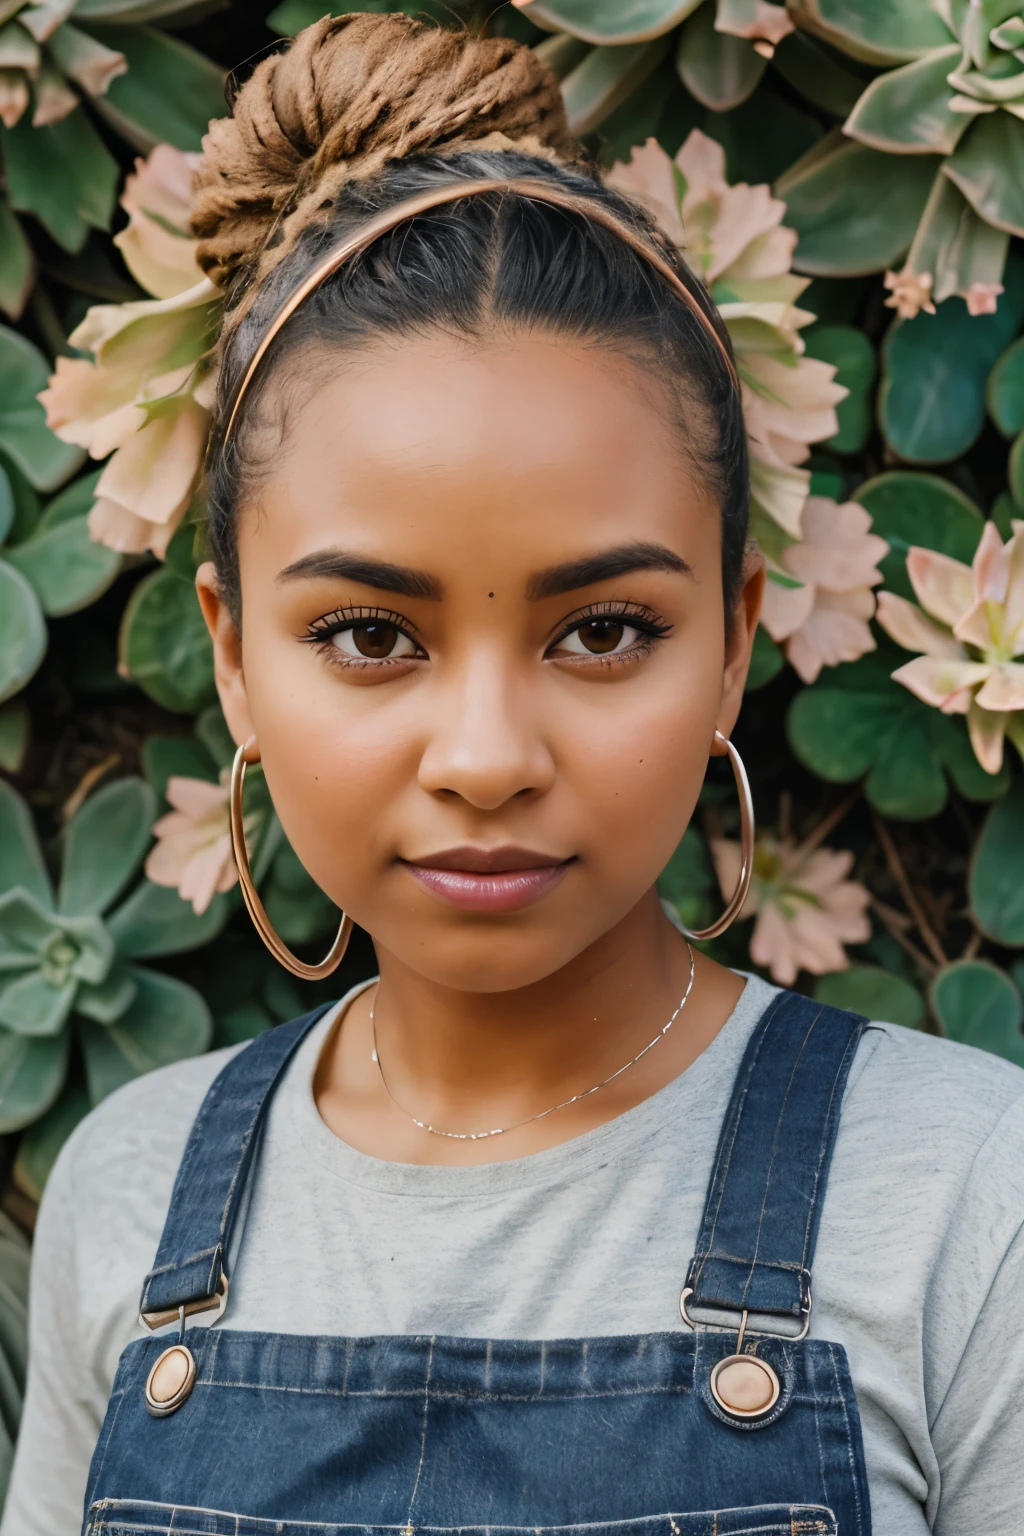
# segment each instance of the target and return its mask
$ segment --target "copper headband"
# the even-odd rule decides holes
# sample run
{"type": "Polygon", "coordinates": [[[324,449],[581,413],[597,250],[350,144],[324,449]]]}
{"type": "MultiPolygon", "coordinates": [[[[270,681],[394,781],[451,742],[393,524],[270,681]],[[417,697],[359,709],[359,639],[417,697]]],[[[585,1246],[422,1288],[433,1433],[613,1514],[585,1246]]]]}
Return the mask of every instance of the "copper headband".
{"type": "Polygon", "coordinates": [[[232,431],[241,403],[261,362],[278,333],[309,294],[353,256],[367,249],[377,238],[407,220],[429,209],[475,195],[493,192],[507,192],[571,211],[611,231],[649,263],[691,310],[715,344],[734,384],[738,386],[735,367],[728,349],[698,301],[667,260],[637,232],[604,206],[536,178],[490,178],[449,182],[383,210],[352,233],[324,258],[292,293],[275,316],[253,356],[235,394],[224,437],[225,444],[232,431]]]}

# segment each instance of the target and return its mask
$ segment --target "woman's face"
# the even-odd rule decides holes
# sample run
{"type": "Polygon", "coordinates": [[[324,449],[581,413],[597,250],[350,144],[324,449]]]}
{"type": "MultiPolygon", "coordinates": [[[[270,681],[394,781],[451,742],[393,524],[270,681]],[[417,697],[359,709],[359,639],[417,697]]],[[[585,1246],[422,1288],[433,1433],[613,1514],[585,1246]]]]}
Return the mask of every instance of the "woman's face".
{"type": "Polygon", "coordinates": [[[201,570],[198,587],[214,639],[221,702],[237,742],[255,736],[277,813],[297,854],[318,884],[399,961],[436,983],[478,993],[516,989],[548,977],[598,942],[646,900],[692,815],[717,727],[728,736],[738,713],[762,581],[759,568],[750,575],[728,645],[725,638],[718,507],[682,450],[663,390],[634,364],[594,347],[535,334],[472,345],[438,336],[378,345],[351,358],[293,410],[270,470],[237,523],[244,623],[240,640],[217,594],[212,566],[201,570]]]}

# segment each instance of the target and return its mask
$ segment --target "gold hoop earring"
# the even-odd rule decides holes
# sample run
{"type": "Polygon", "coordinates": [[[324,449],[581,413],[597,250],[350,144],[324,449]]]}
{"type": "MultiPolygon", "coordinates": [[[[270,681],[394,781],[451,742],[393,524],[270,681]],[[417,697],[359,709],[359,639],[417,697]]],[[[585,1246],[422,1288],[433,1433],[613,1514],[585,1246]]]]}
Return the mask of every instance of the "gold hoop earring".
{"type": "Polygon", "coordinates": [[[717,920],[702,930],[683,930],[689,939],[697,941],[709,940],[725,932],[742,910],[749,891],[754,867],[755,819],[752,796],[746,771],[739,753],[730,740],[716,729],[714,738],[724,745],[732,767],[739,797],[741,818],[741,866],[739,878],[733,895],[724,911],[717,920]]]}
{"type": "Polygon", "coordinates": [[[258,750],[247,743],[238,747],[233,762],[230,786],[230,828],[233,853],[245,905],[262,941],[278,962],[294,975],[307,980],[321,979],[331,974],[339,965],[347,948],[353,927],[352,920],[343,912],[337,934],[327,955],[318,964],[307,964],[294,955],[281,939],[269,921],[252,879],[244,833],[243,790],[246,767],[249,762],[259,762],[258,750]]]}

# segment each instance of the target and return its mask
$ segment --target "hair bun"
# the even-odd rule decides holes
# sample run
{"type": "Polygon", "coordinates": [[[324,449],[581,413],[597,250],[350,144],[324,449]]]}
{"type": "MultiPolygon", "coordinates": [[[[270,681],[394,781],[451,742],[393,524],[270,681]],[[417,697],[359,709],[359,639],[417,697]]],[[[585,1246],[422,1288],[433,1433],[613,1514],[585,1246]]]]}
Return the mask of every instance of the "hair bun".
{"type": "Polygon", "coordinates": [[[230,288],[239,276],[258,276],[286,253],[298,233],[330,205],[343,180],[372,175],[393,158],[481,146],[482,139],[570,159],[579,151],[568,127],[558,83],[531,49],[502,38],[483,39],[448,31],[393,13],[326,17],[299,33],[288,50],[262,60],[237,96],[232,117],[213,121],[204,142],[192,219],[200,266],[217,285],[230,288]]]}

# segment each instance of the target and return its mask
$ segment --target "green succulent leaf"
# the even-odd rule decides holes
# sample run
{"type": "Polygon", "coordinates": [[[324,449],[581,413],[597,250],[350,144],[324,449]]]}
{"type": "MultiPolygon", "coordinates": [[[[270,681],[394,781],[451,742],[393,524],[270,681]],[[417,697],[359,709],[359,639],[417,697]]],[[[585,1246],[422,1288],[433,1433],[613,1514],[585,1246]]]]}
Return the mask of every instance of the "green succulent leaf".
{"type": "Polygon", "coordinates": [[[906,571],[906,554],[915,545],[938,551],[965,564],[971,564],[984,527],[983,515],[974,503],[954,485],[936,475],[902,470],[887,472],[866,482],[858,488],[854,497],[872,516],[872,531],[889,541],[890,550],[880,563],[886,588],[909,600],[917,601],[906,571]]]}
{"type": "Polygon", "coordinates": [[[653,72],[667,51],[668,39],[616,47],[596,47],[562,80],[562,93],[571,130],[576,134],[584,134],[595,128],[653,72]]]}
{"type": "Polygon", "coordinates": [[[962,456],[978,438],[984,424],[987,381],[994,364],[1019,329],[1024,313],[1024,264],[1012,255],[1003,274],[1006,288],[995,314],[971,316],[962,298],[948,298],[932,316],[923,311],[910,321],[898,322],[889,333],[883,348],[883,377],[879,397],[879,421],[887,443],[906,462],[925,464],[949,462],[962,456]]]}
{"type": "Polygon", "coordinates": [[[20,469],[9,457],[5,458],[0,448],[0,467],[13,500],[13,519],[6,536],[10,545],[15,546],[30,536],[38,525],[41,515],[41,504],[39,495],[20,469]]]}
{"type": "Polygon", "coordinates": [[[975,120],[963,137],[955,152],[943,165],[944,172],[985,221],[1013,235],[1024,236],[1024,121],[1007,111],[999,110],[975,120]]]}
{"type": "Polygon", "coordinates": [[[931,982],[929,993],[932,1009],[945,1034],[958,1042],[991,1052],[1024,1066],[1024,1036],[1021,1031],[1024,1008],[1020,993],[1009,975],[987,960],[955,961],[938,972],[931,982]]]}
{"type": "Polygon", "coordinates": [[[119,553],[91,540],[86,517],[80,517],[70,521],[64,521],[39,532],[26,542],[7,552],[7,560],[23,574],[33,587],[44,612],[51,616],[60,616],[75,612],[89,605],[107,590],[121,569],[122,557],[119,553]]]}
{"type": "Polygon", "coordinates": [[[48,632],[36,593],[27,578],[0,557],[0,702],[10,698],[22,689],[39,667],[47,648],[48,632]]]}
{"type": "Polygon", "coordinates": [[[15,700],[0,707],[0,769],[13,774],[20,772],[27,752],[30,738],[30,716],[27,708],[22,701],[15,700]]]}
{"type": "Polygon", "coordinates": [[[899,65],[947,45],[954,39],[933,5],[917,0],[885,0],[879,4],[866,4],[859,0],[788,0],[788,8],[798,25],[817,35],[851,57],[869,64],[884,66],[899,65]]]}
{"type": "Polygon", "coordinates": [[[935,164],[928,156],[891,155],[845,138],[838,129],[827,135],[777,180],[774,191],[787,203],[786,226],[796,229],[800,237],[793,263],[798,270],[816,276],[856,276],[895,266],[909,247],[934,180],[935,164]]]}
{"type": "Polygon", "coordinates": [[[986,389],[986,399],[989,415],[1001,433],[1008,438],[1013,438],[1024,429],[1024,336],[1012,343],[997,360],[989,376],[986,389]]]}
{"type": "Polygon", "coordinates": [[[522,7],[526,16],[538,25],[553,30],[566,32],[595,44],[627,44],[654,39],[671,30],[697,9],[703,0],[535,0],[522,7]]]}
{"type": "Polygon", "coordinates": [[[20,1141],[13,1171],[16,1185],[35,1202],[40,1201],[50,1172],[64,1143],[92,1107],[82,1084],[68,1082],[54,1106],[26,1130],[20,1141]]]}
{"type": "Polygon", "coordinates": [[[183,150],[198,151],[210,120],[228,115],[224,94],[224,71],[189,45],[163,32],[144,26],[95,26],[95,37],[125,55],[129,71],[112,81],[106,93],[94,102],[98,110],[135,148],[146,151],[165,141],[183,150]]]}
{"type": "Polygon", "coordinates": [[[93,985],[79,985],[74,1005],[76,1013],[104,1025],[112,1024],[120,1018],[135,999],[138,985],[122,967],[115,967],[101,984],[93,985]]]}
{"type": "Polygon", "coordinates": [[[115,1024],[105,1027],[84,1020],[79,1027],[90,1099],[94,1105],[123,1084],[151,1070],[201,1053],[208,1048],[212,1034],[212,1019],[205,1001],[195,989],[172,977],[140,967],[129,967],[129,973],[138,988],[135,1000],[115,1024]]]}
{"type": "Polygon", "coordinates": [[[83,110],[77,109],[58,123],[34,128],[27,112],[14,127],[3,131],[2,143],[9,200],[14,210],[34,215],[58,244],[68,251],[78,252],[86,241],[90,227],[108,229],[115,204],[120,170],[83,110]]]}
{"type": "Polygon", "coordinates": [[[871,394],[877,367],[874,348],[863,331],[847,325],[818,325],[805,332],[806,355],[832,364],[837,369],[835,381],[849,391],[848,396],[835,407],[840,430],[823,445],[839,453],[854,453],[862,450],[870,434],[873,423],[871,394]]]}
{"type": "Polygon", "coordinates": [[[905,979],[877,966],[851,965],[849,969],[819,977],[814,986],[814,998],[824,1004],[862,1014],[872,1020],[897,1024],[910,1028],[919,1028],[924,1016],[925,1003],[919,991],[905,979]]]}
{"type": "Polygon", "coordinates": [[[14,493],[9,477],[0,463],[0,545],[6,541],[14,523],[16,508],[14,493]]]}
{"type": "MultiPolygon", "coordinates": [[[[18,886],[44,910],[53,908],[53,893],[30,811],[24,801],[10,785],[0,778],[0,866],[6,894],[18,886]]],[[[0,937],[0,952],[4,940],[0,937]]]]}
{"type": "Polygon", "coordinates": [[[948,47],[937,49],[910,63],[877,77],[865,90],[844,125],[844,133],[863,143],[895,154],[918,153],[951,154],[972,120],[969,115],[951,110],[949,104],[954,94],[946,78],[960,56],[960,47],[955,43],[948,47]]]}
{"type": "Polygon", "coordinates": [[[35,259],[29,242],[6,198],[0,197],[0,308],[13,320],[19,319],[32,287],[35,276],[35,259]]]}
{"type": "Polygon", "coordinates": [[[0,1029],[0,1132],[6,1133],[20,1129],[41,1116],[57,1099],[66,1075],[68,1056],[68,1037],[66,1031],[54,1036],[42,1038],[28,1036],[0,1029]]]}
{"type": "Polygon", "coordinates": [[[287,841],[282,841],[274,856],[269,879],[263,893],[265,908],[272,924],[286,943],[292,944],[308,942],[328,932],[338,924],[338,913],[334,905],[312,879],[287,841]]]}
{"type": "Polygon", "coordinates": [[[29,340],[7,327],[0,326],[0,448],[37,489],[50,490],[62,482],[82,461],[84,454],[81,449],[62,442],[46,425],[45,413],[36,396],[46,385],[50,369],[42,353],[29,340]]]}
{"type": "Polygon", "coordinates": [[[789,742],[799,761],[827,782],[850,783],[863,778],[867,800],[884,816],[907,821],[926,820],[942,811],[948,796],[946,773],[966,798],[985,801],[1005,793],[1009,780],[1008,768],[989,776],[977,764],[963,723],[929,707],[892,679],[890,673],[908,657],[885,641],[878,651],[832,669],[826,680],[798,692],[789,709],[786,725],[789,742]]]}
{"type": "Polygon", "coordinates": [[[1011,947],[1024,947],[1024,883],[1021,879],[1024,856],[1024,786],[1018,783],[989,812],[975,847],[969,877],[968,890],[972,913],[980,929],[997,943],[1011,947]]]}
{"type": "Polygon", "coordinates": [[[161,800],[165,797],[168,780],[173,776],[193,778],[215,783],[218,779],[217,769],[205,747],[195,739],[184,737],[166,737],[152,736],[143,744],[141,755],[142,766],[146,778],[161,800]]]}
{"type": "Polygon", "coordinates": [[[845,117],[853,110],[870,77],[848,66],[809,34],[798,30],[782,40],[775,50],[771,65],[800,95],[817,108],[836,117],[845,117]]]}
{"type": "Polygon", "coordinates": [[[211,702],[215,696],[212,646],[193,586],[165,567],[144,578],[135,588],[123,614],[120,638],[121,661],[135,682],[160,705],[173,711],[191,713],[211,702]]]}
{"type": "Polygon", "coordinates": [[[28,1036],[51,1036],[60,1033],[72,1008],[78,984],[73,978],[59,985],[50,984],[39,969],[0,981],[0,1026],[17,1034],[28,1036]]]}
{"type": "Polygon", "coordinates": [[[103,472],[102,467],[82,474],[49,501],[34,528],[23,535],[22,540],[30,538],[32,532],[45,533],[65,523],[76,521],[87,516],[94,503],[96,487],[103,472]]]}
{"type": "Polygon", "coordinates": [[[683,83],[695,99],[715,112],[727,112],[746,100],[754,91],[766,70],[768,62],[755,51],[750,40],[715,30],[715,9],[710,5],[702,5],[681,28],[675,66],[683,83]]]}
{"type": "Polygon", "coordinates": [[[121,893],[136,870],[150,842],[152,825],[156,815],[156,795],[143,778],[127,777],[112,782],[90,795],[73,817],[66,831],[63,869],[58,896],[59,911],[75,916],[101,912],[121,893]]]}
{"type": "Polygon", "coordinates": [[[188,902],[182,900],[174,889],[157,885],[145,878],[121,906],[107,920],[107,928],[114,940],[119,954],[126,958],[150,958],[189,951],[205,945],[221,931],[231,910],[227,895],[216,895],[204,914],[197,916],[188,902]]]}
{"type": "Polygon", "coordinates": [[[1013,442],[1008,458],[1007,475],[1009,489],[1018,509],[1024,509],[1024,430],[1013,442]]]}

